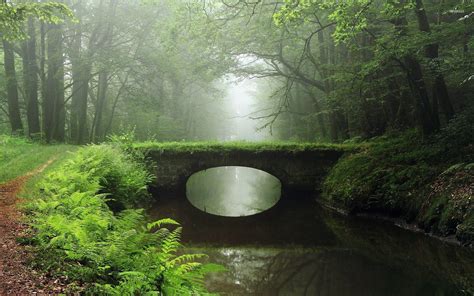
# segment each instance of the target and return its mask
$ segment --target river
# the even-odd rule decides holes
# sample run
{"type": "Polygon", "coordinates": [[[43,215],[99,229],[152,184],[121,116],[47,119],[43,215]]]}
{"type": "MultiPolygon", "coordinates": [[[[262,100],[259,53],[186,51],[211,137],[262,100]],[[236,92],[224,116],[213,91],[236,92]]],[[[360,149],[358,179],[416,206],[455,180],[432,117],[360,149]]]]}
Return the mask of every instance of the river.
{"type": "Polygon", "coordinates": [[[307,193],[285,192],[284,187],[279,201],[275,197],[275,183],[266,181],[262,175],[258,178],[250,171],[237,172],[230,167],[219,171],[206,170],[206,175],[194,175],[188,182],[188,189],[172,192],[155,192],[155,200],[150,212],[151,217],[156,219],[168,217],[179,221],[183,227],[182,240],[187,252],[207,253],[211,262],[222,264],[229,271],[212,275],[207,280],[208,289],[226,295],[350,295],[354,296],[361,295],[470,295],[474,290],[474,250],[444,242],[421,233],[417,233],[402,229],[387,222],[369,218],[347,217],[321,207],[317,202],[318,195],[307,193]],[[205,203],[195,199],[200,195],[216,204],[221,204],[225,215],[219,215],[214,208],[212,215],[205,203]],[[242,188],[242,197],[249,212],[248,217],[235,205],[236,188],[242,188]],[[256,207],[249,207],[249,193],[255,198],[256,207]],[[263,201],[267,197],[271,206],[268,210],[263,201]],[[252,190],[245,189],[245,183],[251,183],[252,190]],[[217,203],[217,196],[221,196],[224,200],[217,203]],[[255,208],[265,210],[256,214],[255,208]],[[256,186],[256,179],[263,187],[256,186]]]}

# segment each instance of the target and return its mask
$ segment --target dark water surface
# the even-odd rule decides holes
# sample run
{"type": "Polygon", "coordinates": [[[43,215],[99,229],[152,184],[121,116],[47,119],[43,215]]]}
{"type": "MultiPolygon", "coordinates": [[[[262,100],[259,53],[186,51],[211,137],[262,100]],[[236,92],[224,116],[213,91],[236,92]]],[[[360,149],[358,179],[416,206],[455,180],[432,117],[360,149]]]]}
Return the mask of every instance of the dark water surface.
{"type": "MultiPolygon", "coordinates": [[[[279,187],[271,182],[255,182],[258,178],[240,176],[238,186],[229,179],[235,179],[235,171],[228,169],[220,174],[213,170],[208,179],[200,175],[198,184],[193,181],[189,185],[201,187],[191,193],[191,203],[186,197],[186,188],[179,192],[156,192],[156,201],[149,214],[154,218],[169,217],[178,220],[183,225],[183,240],[188,252],[207,253],[211,261],[227,266],[228,272],[211,276],[207,283],[210,289],[225,295],[421,295],[470,295],[474,290],[474,250],[442,242],[419,233],[410,232],[377,220],[345,217],[322,208],[316,202],[317,197],[308,194],[284,192],[279,201],[275,192],[279,187]],[[202,199],[212,200],[221,205],[213,210],[225,209],[226,213],[235,216],[247,215],[244,210],[268,209],[260,213],[242,217],[226,217],[210,214],[198,209],[203,203],[196,199],[199,193],[205,193],[202,199]],[[242,198],[244,206],[235,205],[237,200],[235,192],[248,192],[242,198]],[[227,203],[225,199],[226,186],[235,191],[227,203]],[[242,180],[250,181],[252,189],[240,188],[246,185],[242,180]],[[253,206],[248,202],[260,196],[253,206]],[[259,192],[259,183],[264,187],[259,192]]],[[[208,212],[211,206],[205,205],[208,212]]]]}

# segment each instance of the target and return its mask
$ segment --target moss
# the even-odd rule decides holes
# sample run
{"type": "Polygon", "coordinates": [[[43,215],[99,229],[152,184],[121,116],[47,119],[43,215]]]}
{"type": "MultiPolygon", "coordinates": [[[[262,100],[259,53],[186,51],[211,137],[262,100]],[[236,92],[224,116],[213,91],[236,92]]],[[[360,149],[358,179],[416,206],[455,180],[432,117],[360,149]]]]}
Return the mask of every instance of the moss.
{"type": "MultiPolygon", "coordinates": [[[[363,144],[358,152],[346,153],[332,169],[324,181],[322,199],[327,203],[352,213],[363,212],[372,212],[405,219],[416,223],[424,229],[443,236],[456,235],[462,243],[470,244],[473,240],[473,228],[472,216],[473,209],[472,198],[474,194],[474,147],[471,140],[456,141],[460,145],[453,145],[452,138],[449,133],[463,134],[459,129],[450,126],[439,134],[430,138],[422,140],[416,131],[410,131],[397,135],[386,136],[371,140],[363,144]]],[[[458,124],[454,121],[457,126],[470,126],[458,124]]]]}
{"type": "Polygon", "coordinates": [[[353,211],[358,209],[362,205],[360,200],[372,194],[372,189],[367,181],[370,177],[369,173],[374,167],[366,152],[363,152],[358,154],[350,154],[343,157],[331,171],[324,184],[323,198],[338,206],[343,206],[346,210],[353,211]]]}
{"type": "Polygon", "coordinates": [[[417,203],[413,200],[414,190],[427,183],[436,176],[436,168],[428,162],[439,153],[439,148],[425,147],[415,141],[416,133],[412,131],[397,137],[383,137],[367,142],[364,151],[344,156],[330,172],[324,183],[323,198],[338,206],[344,206],[349,212],[366,211],[383,211],[389,214],[403,212],[408,212],[417,203]]]}
{"type": "Polygon", "coordinates": [[[474,172],[472,164],[459,163],[452,166],[439,175],[429,186],[430,191],[428,196],[420,210],[419,223],[426,229],[442,235],[455,235],[462,242],[468,244],[473,241],[473,222],[474,204],[472,199],[474,195],[474,172]]]}
{"type": "Polygon", "coordinates": [[[344,151],[354,151],[361,148],[361,144],[339,144],[317,143],[299,143],[265,142],[194,142],[142,142],[133,144],[133,147],[137,149],[148,150],[163,150],[181,152],[215,152],[238,151],[253,151],[257,152],[266,151],[280,151],[291,152],[331,150],[344,151]]]}
{"type": "Polygon", "coordinates": [[[458,240],[465,244],[472,243],[474,240],[474,211],[471,210],[466,216],[464,222],[457,227],[457,229],[456,236],[458,240]]]}

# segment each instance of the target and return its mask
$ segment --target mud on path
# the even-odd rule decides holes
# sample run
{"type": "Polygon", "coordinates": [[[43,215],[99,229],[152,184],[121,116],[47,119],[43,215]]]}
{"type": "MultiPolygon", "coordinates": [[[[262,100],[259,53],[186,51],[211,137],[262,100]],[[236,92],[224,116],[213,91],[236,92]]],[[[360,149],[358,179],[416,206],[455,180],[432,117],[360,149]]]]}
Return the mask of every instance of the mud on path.
{"type": "Polygon", "coordinates": [[[54,157],[44,164],[22,176],[2,184],[0,184],[0,295],[47,295],[60,293],[65,289],[62,284],[36,272],[27,266],[27,262],[31,255],[27,252],[26,248],[18,243],[16,239],[28,228],[22,221],[22,215],[17,206],[20,201],[18,195],[27,180],[36,174],[40,173],[56,159],[54,157]]]}

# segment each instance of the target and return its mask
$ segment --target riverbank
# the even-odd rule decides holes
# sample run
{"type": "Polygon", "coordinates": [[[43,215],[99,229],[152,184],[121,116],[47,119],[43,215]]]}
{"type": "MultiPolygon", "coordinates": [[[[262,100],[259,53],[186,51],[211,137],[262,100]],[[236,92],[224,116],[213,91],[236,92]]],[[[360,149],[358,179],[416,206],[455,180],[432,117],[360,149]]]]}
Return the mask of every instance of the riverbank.
{"type": "Polygon", "coordinates": [[[326,205],[354,215],[378,216],[403,221],[409,225],[413,225],[432,235],[447,238],[453,237],[463,245],[473,246],[474,238],[474,119],[462,115],[455,119],[444,129],[430,138],[421,139],[417,131],[412,130],[404,133],[381,137],[367,141],[364,149],[355,153],[346,153],[331,170],[323,185],[322,202],[326,205]]]}
{"type": "Polygon", "coordinates": [[[183,242],[187,250],[204,253],[210,256],[210,260],[226,267],[229,272],[210,277],[206,282],[212,291],[218,291],[232,295],[276,295],[280,293],[290,295],[306,295],[318,291],[330,291],[330,295],[468,295],[473,289],[470,279],[474,273],[472,249],[445,243],[418,233],[403,230],[386,222],[365,218],[342,215],[319,207],[314,196],[303,193],[284,193],[280,201],[272,208],[259,214],[239,218],[210,215],[192,206],[183,191],[177,192],[152,192],[155,201],[150,210],[150,217],[161,217],[165,215],[181,222],[183,229],[183,242]]]}

